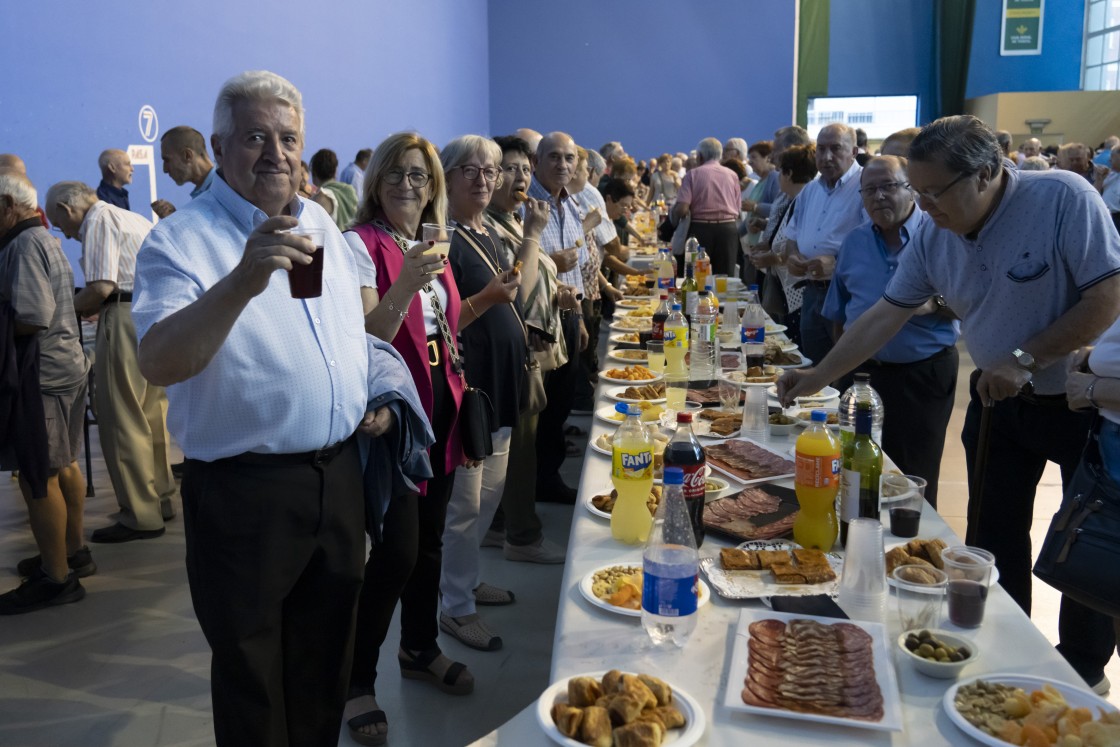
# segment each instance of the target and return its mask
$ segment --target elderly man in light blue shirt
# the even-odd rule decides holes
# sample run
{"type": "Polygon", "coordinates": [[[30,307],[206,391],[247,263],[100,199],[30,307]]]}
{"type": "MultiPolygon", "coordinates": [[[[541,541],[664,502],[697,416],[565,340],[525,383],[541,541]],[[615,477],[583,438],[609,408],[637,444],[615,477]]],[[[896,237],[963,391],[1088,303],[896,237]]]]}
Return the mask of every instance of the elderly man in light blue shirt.
{"type": "Polygon", "coordinates": [[[281,76],[258,70],[227,80],[216,102],[211,144],[220,170],[209,190],[161,223],[144,244],[137,267],[134,308],[141,371],[151,381],[168,387],[169,423],[187,458],[182,490],[188,576],[196,615],[213,652],[211,679],[216,744],[335,744],[342,715],[355,604],[361,583],[365,547],[361,465],[354,432],[378,436],[394,423],[388,407],[366,413],[368,361],[360,285],[372,285],[372,264],[361,266],[323,209],[297,197],[303,141],[303,112],[300,92],[281,76]],[[292,299],[285,270],[311,263],[314,251],[323,252],[322,296],[292,299]],[[323,246],[289,231],[297,227],[322,229],[323,246]]]}

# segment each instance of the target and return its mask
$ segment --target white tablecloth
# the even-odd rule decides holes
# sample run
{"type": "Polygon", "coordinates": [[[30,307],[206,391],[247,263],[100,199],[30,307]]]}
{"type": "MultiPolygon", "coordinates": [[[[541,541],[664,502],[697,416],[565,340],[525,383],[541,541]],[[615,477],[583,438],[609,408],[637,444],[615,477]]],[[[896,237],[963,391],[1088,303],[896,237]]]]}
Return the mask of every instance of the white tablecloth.
{"type": "MultiPolygon", "coordinates": [[[[651,673],[692,694],[705,708],[709,726],[699,744],[732,747],[771,745],[786,747],[807,744],[852,745],[957,745],[973,743],[950,722],[939,703],[953,681],[933,679],[920,674],[895,651],[893,638],[899,633],[893,594],[887,600],[888,633],[903,706],[904,731],[885,733],[862,728],[823,725],[774,716],[762,716],[733,711],[723,706],[735,625],[744,606],[765,609],[761,602],[728,601],[713,593],[712,603],[700,609],[697,627],[685,648],[654,649],[637,618],[625,617],[593,607],[581,595],[577,586],[586,573],[611,562],[640,561],[641,548],[622,545],[611,538],[608,521],[591,515],[581,504],[584,494],[609,488],[609,458],[588,448],[572,523],[553,648],[551,680],[614,668],[651,673]]],[[[1015,672],[1049,677],[1084,687],[1082,680],[998,584],[988,597],[984,623],[978,630],[961,632],[974,640],[981,650],[980,659],[963,670],[962,678],[994,672],[1015,672]]],[[[526,747],[553,744],[537,723],[534,704],[475,744],[526,747]]],[[[923,513],[920,537],[940,537],[950,544],[963,543],[927,504],[923,513]]],[[[709,535],[700,549],[701,556],[718,555],[719,547],[731,544],[709,535]]],[[[769,444],[778,450],[789,450],[798,432],[769,444]]],[[[613,428],[595,418],[590,440],[613,428]]],[[[599,386],[596,408],[610,403],[599,386]]],[[[889,520],[884,511],[884,536],[890,543],[889,520]]],[[[743,686],[738,674],[731,686],[738,692],[743,686]]],[[[956,629],[945,619],[942,628],[956,629]]]]}

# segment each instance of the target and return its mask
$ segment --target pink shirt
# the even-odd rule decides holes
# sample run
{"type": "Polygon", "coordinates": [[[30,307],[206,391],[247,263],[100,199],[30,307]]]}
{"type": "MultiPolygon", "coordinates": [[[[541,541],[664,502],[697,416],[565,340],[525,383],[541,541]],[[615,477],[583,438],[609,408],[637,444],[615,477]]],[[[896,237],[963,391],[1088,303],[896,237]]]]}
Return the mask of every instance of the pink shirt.
{"type": "Polygon", "coordinates": [[[712,160],[688,171],[683,178],[677,197],[677,202],[690,205],[690,218],[701,221],[733,221],[738,218],[741,205],[741,191],[738,178],[734,172],[712,160]]]}

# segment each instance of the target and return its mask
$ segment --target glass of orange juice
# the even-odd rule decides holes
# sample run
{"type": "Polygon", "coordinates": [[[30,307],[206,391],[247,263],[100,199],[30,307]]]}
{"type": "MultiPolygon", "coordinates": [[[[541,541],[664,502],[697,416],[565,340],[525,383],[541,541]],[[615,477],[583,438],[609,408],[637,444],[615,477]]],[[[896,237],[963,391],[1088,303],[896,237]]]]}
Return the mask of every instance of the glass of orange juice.
{"type": "Polygon", "coordinates": [[[728,275],[715,275],[715,293],[721,297],[727,292],[728,284],[728,275]]]}

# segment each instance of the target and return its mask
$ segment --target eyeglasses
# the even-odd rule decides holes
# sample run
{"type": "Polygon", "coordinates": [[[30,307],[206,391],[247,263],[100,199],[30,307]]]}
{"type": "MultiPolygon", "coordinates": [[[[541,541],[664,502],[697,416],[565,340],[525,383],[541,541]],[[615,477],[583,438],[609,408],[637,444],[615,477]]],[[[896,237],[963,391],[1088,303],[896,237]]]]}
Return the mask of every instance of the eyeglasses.
{"type": "Polygon", "coordinates": [[[486,182],[496,182],[502,171],[494,167],[488,167],[482,168],[471,165],[463,165],[455,167],[461,170],[463,177],[469,181],[473,181],[478,178],[481,172],[486,182]]]}
{"type": "Polygon", "coordinates": [[[886,196],[892,196],[897,193],[900,189],[909,189],[910,185],[908,183],[895,181],[861,188],[859,191],[864,198],[870,198],[877,197],[880,192],[886,196]]]}
{"type": "Polygon", "coordinates": [[[914,194],[918,197],[932,203],[937,203],[939,199],[957,184],[963,180],[974,175],[975,172],[966,172],[960,174],[946,186],[936,192],[927,192],[914,190],[914,194]]]}
{"type": "Polygon", "coordinates": [[[411,171],[406,174],[402,169],[391,169],[385,173],[383,178],[386,184],[395,186],[401,184],[406,175],[411,186],[415,188],[420,188],[425,186],[429,181],[431,177],[429,173],[417,171],[411,171]]]}
{"type": "Polygon", "coordinates": [[[532,173],[531,168],[527,165],[522,165],[510,164],[502,168],[502,171],[512,175],[521,174],[529,177],[532,173]]]}

